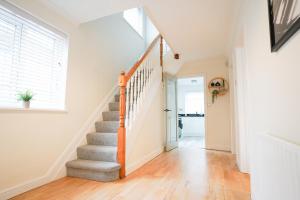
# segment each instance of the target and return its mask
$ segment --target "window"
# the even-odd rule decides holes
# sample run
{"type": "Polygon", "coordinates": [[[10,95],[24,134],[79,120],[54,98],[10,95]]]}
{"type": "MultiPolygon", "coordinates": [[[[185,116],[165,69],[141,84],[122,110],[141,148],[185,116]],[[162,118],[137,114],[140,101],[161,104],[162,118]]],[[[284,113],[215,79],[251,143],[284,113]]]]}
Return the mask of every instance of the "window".
{"type": "Polygon", "coordinates": [[[132,8],[134,9],[130,9],[123,12],[123,16],[124,18],[133,28],[141,37],[144,37],[144,17],[143,10],[140,8],[132,8]]]}
{"type": "Polygon", "coordinates": [[[21,102],[17,102],[17,93],[29,90],[35,95],[31,103],[31,108],[54,109],[65,109],[65,93],[67,57],[67,37],[66,35],[43,23],[21,10],[9,4],[4,6],[0,6],[0,107],[16,108],[21,107],[21,102]]]}
{"type": "Polygon", "coordinates": [[[204,93],[202,92],[190,92],[185,95],[185,113],[192,114],[198,113],[199,114],[203,114],[204,112],[204,93]]]}

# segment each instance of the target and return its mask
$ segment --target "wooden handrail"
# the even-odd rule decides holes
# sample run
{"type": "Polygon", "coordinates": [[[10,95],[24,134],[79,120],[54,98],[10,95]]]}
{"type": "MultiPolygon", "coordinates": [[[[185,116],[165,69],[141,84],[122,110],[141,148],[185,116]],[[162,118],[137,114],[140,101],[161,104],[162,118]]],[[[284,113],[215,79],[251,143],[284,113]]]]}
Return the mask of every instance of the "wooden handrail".
{"type": "Polygon", "coordinates": [[[120,91],[119,106],[120,109],[119,114],[119,123],[120,121],[118,132],[118,138],[117,155],[117,159],[120,165],[120,170],[119,174],[120,178],[124,178],[126,174],[125,170],[126,152],[126,129],[125,125],[126,105],[126,87],[127,83],[131,78],[136,71],[140,66],[159,40],[160,38],[160,64],[162,67],[162,60],[163,48],[162,41],[163,39],[161,35],[158,35],[152,42],[143,55],[134,65],[129,71],[127,74],[123,71],[120,75],[119,80],[120,91]]]}
{"type": "Polygon", "coordinates": [[[129,80],[134,73],[143,62],[144,60],[151,51],[157,42],[161,37],[161,35],[158,35],[152,42],[143,55],[133,66],[129,71],[126,76],[126,79],[129,80]]]}

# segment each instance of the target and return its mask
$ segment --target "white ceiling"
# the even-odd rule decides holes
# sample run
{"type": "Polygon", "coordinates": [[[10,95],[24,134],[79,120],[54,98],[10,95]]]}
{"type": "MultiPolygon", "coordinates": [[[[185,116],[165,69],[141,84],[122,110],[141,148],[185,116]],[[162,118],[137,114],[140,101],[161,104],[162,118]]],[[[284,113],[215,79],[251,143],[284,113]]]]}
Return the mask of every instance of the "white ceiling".
{"type": "Polygon", "coordinates": [[[143,6],[143,0],[40,0],[43,4],[54,9],[67,18],[77,24],[83,23],[100,18],[106,16],[123,11],[130,8],[139,7],[143,6]]]}
{"type": "Polygon", "coordinates": [[[116,13],[130,8],[144,6],[147,13],[172,48],[174,52],[181,54],[182,61],[185,62],[225,55],[230,40],[229,35],[230,35],[234,19],[234,12],[237,7],[239,0],[83,0],[39,0],[43,3],[59,12],[70,20],[78,24],[90,21],[98,18],[116,13]]]}
{"type": "Polygon", "coordinates": [[[225,55],[229,45],[230,37],[229,38],[233,25],[233,19],[238,0],[158,0],[154,0],[146,5],[146,10],[148,14],[162,34],[164,35],[167,41],[173,49],[175,51],[182,55],[185,62],[206,58],[221,56],[225,55]]]}

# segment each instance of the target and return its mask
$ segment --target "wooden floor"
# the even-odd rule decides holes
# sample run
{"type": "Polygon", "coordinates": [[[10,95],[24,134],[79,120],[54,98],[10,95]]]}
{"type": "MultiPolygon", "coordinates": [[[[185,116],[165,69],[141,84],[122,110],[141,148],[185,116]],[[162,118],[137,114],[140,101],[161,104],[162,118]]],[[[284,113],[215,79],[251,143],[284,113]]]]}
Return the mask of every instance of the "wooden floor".
{"type": "Polygon", "coordinates": [[[179,148],[168,153],[164,153],[141,168],[133,173],[125,179],[111,183],[102,183],[80,179],[67,177],[51,183],[13,198],[15,200],[104,200],[108,199],[123,200],[162,200],[175,199],[182,200],[186,199],[197,200],[250,200],[250,191],[249,176],[238,172],[235,162],[235,158],[230,153],[202,150],[199,140],[189,140],[181,142],[179,148]]]}

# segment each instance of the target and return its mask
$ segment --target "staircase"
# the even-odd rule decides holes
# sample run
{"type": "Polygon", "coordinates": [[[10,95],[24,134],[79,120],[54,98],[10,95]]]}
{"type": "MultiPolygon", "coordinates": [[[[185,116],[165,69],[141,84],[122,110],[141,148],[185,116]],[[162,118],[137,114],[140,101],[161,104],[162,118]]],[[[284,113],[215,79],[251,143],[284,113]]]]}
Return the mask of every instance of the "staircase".
{"type": "Polygon", "coordinates": [[[66,163],[67,171],[68,176],[106,182],[116,180],[120,178],[124,178],[126,174],[126,131],[130,130],[138,116],[138,112],[147,93],[147,89],[150,85],[155,73],[153,72],[162,73],[163,39],[161,35],[158,35],[153,41],[143,55],[128,72],[129,73],[122,72],[119,78],[120,93],[114,97],[114,102],[109,103],[109,112],[102,112],[103,120],[95,123],[96,133],[90,133],[86,136],[87,144],[77,148],[77,159],[66,163]]]}
{"type": "Polygon", "coordinates": [[[114,102],[109,103],[109,111],[102,113],[103,120],[95,123],[96,132],[87,134],[86,138],[87,140],[87,145],[84,145],[77,148],[77,160],[70,161],[66,163],[67,171],[67,175],[72,177],[76,177],[105,182],[112,181],[119,179],[119,173],[120,165],[117,161],[117,134],[119,126],[119,95],[115,95],[115,99],[114,102]]]}

